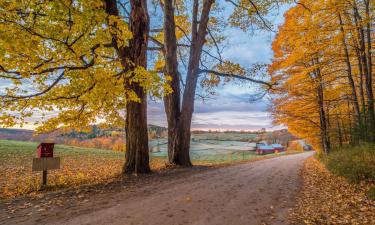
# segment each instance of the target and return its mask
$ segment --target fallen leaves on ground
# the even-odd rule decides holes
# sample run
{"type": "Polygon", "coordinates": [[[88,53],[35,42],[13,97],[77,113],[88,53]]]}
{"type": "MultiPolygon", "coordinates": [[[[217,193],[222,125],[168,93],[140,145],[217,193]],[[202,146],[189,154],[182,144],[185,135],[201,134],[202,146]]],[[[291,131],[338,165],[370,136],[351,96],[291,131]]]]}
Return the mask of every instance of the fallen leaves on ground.
{"type": "Polygon", "coordinates": [[[290,215],[290,222],[293,224],[347,224],[370,225],[375,223],[375,201],[371,200],[365,195],[371,185],[367,183],[355,184],[348,183],[345,178],[333,175],[327,170],[323,164],[313,157],[307,160],[302,171],[303,183],[301,192],[297,200],[297,204],[290,215]]]}
{"type": "MultiPolygon", "coordinates": [[[[121,172],[125,159],[125,153],[115,152],[107,150],[101,150],[63,146],[57,145],[55,151],[56,156],[61,157],[61,168],[57,170],[52,170],[48,171],[48,186],[43,190],[41,190],[41,172],[32,172],[32,160],[36,155],[35,151],[37,143],[27,142],[8,142],[2,141],[0,147],[0,199],[12,199],[27,194],[36,195],[48,191],[52,191],[69,188],[77,188],[83,185],[88,185],[108,183],[116,179],[121,172]]],[[[150,165],[153,170],[158,170],[165,167],[165,158],[151,158],[150,165]]]]}

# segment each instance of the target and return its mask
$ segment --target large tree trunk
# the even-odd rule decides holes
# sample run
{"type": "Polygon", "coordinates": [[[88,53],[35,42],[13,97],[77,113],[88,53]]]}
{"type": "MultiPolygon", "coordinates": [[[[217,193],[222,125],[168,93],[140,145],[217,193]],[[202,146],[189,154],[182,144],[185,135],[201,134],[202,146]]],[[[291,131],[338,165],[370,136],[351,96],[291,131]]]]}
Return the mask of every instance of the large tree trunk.
{"type": "Polygon", "coordinates": [[[203,4],[199,23],[197,18],[199,9],[198,0],[195,0],[193,8],[192,38],[190,50],[189,61],[186,82],[183,97],[182,107],[180,121],[180,147],[178,152],[180,161],[181,164],[186,166],[191,165],[189,153],[190,147],[191,129],[192,115],[194,111],[194,103],[198,78],[199,70],[199,64],[206,35],[207,35],[207,30],[209,18],[210,11],[214,0],[209,0],[203,1],[203,4]]]}
{"type": "Polygon", "coordinates": [[[168,127],[168,150],[169,162],[172,164],[183,164],[180,159],[178,154],[180,145],[180,130],[179,126],[180,122],[180,78],[178,70],[177,51],[177,41],[175,33],[174,8],[173,4],[173,0],[164,0],[164,41],[165,63],[165,74],[172,77],[172,79],[169,83],[172,89],[172,93],[164,97],[164,104],[167,117],[168,127]]]}
{"type": "MultiPolygon", "coordinates": [[[[140,99],[140,102],[129,102],[126,107],[126,161],[123,169],[124,173],[146,173],[150,172],[149,161],[148,143],[147,122],[147,96],[144,89],[137,83],[131,83],[126,80],[124,86],[134,91],[140,99]]],[[[131,12],[129,24],[133,37],[129,42],[129,47],[117,46],[117,38],[116,33],[112,34],[113,38],[113,42],[121,59],[123,66],[127,72],[132,71],[139,66],[146,68],[147,66],[147,47],[149,27],[149,19],[146,0],[130,0],[131,12]]],[[[108,14],[118,16],[119,14],[116,0],[106,0],[106,10],[108,14]]]]}
{"type": "Polygon", "coordinates": [[[133,173],[137,174],[150,172],[149,159],[148,141],[147,122],[147,96],[142,87],[135,83],[133,83],[132,88],[141,100],[141,102],[129,102],[127,106],[126,119],[126,160],[123,170],[126,173],[133,173]]]}
{"type": "Polygon", "coordinates": [[[172,1],[165,1],[164,5],[165,21],[164,29],[165,33],[165,38],[166,74],[171,75],[176,78],[171,82],[173,91],[173,93],[165,98],[165,104],[168,121],[168,142],[169,162],[175,164],[185,166],[191,166],[190,154],[190,145],[191,129],[192,115],[194,111],[194,102],[198,77],[199,65],[199,61],[201,57],[202,49],[205,41],[210,11],[214,0],[207,0],[203,1],[202,12],[201,10],[199,22],[198,20],[199,0],[194,0],[193,7],[193,11],[192,34],[190,51],[186,83],[184,91],[182,105],[180,111],[180,92],[177,66],[176,44],[174,32],[175,28],[174,22],[172,22],[173,16],[173,8],[172,1]]]}

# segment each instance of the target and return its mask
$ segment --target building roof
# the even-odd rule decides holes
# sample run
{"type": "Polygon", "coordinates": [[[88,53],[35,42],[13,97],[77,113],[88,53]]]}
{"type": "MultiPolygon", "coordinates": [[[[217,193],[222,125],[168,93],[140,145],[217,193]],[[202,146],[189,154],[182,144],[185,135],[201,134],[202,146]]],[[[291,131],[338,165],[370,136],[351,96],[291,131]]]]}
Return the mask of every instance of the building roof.
{"type": "Polygon", "coordinates": [[[277,148],[282,148],[284,147],[280,144],[272,144],[272,147],[277,148]]]}

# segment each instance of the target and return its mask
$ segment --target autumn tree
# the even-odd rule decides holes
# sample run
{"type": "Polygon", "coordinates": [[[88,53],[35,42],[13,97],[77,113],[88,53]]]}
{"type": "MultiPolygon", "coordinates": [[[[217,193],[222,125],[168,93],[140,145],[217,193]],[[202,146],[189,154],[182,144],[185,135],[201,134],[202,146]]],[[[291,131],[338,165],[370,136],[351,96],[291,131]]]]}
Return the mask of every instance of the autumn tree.
{"type": "Polygon", "coordinates": [[[43,1],[29,0],[27,1],[0,1],[0,52],[1,110],[0,121],[2,126],[24,125],[27,117],[38,116],[43,123],[38,127],[38,131],[46,131],[62,126],[83,127],[102,119],[109,124],[126,125],[126,161],[123,172],[130,173],[143,173],[149,171],[146,114],[146,91],[158,93],[160,80],[156,73],[148,72],[146,68],[147,60],[146,56],[147,38],[149,23],[146,1],[130,1],[130,17],[126,21],[117,7],[120,2],[114,0],[98,1],[79,0],[75,1],[43,1]]]}
{"type": "Polygon", "coordinates": [[[305,0],[300,2],[285,14],[285,23],[281,27],[273,44],[274,56],[273,63],[269,68],[273,81],[279,85],[273,88],[274,105],[273,113],[277,123],[287,125],[291,132],[297,136],[307,139],[324,152],[329,153],[331,146],[342,145],[346,143],[355,145],[361,142],[372,141],[375,134],[372,112],[374,110],[372,89],[374,84],[370,81],[372,66],[367,62],[372,60],[372,56],[368,49],[372,49],[370,22],[373,19],[368,11],[373,7],[369,1],[340,1],[336,0],[324,1],[315,1],[305,0]],[[369,39],[364,33],[366,32],[370,34],[369,39]]]}
{"type": "Polygon", "coordinates": [[[194,110],[194,103],[197,93],[197,86],[201,83],[203,87],[212,88],[221,83],[229,82],[238,79],[257,84],[267,89],[272,85],[265,80],[256,76],[262,71],[262,67],[258,65],[252,68],[246,68],[234,62],[224,59],[221,54],[225,36],[221,34],[228,27],[236,28],[248,32],[258,28],[263,29],[271,29],[271,24],[265,18],[269,10],[281,1],[256,1],[248,0],[217,2],[210,0],[175,1],[165,0],[159,4],[164,17],[163,30],[155,29],[156,34],[151,34],[150,39],[160,51],[159,57],[163,63],[156,63],[157,68],[163,71],[166,77],[170,77],[169,84],[173,91],[170,95],[163,97],[168,124],[168,154],[170,163],[179,165],[190,166],[191,162],[189,155],[192,117],[194,110]],[[229,17],[225,17],[222,12],[222,7],[232,7],[233,11],[229,17]]]}

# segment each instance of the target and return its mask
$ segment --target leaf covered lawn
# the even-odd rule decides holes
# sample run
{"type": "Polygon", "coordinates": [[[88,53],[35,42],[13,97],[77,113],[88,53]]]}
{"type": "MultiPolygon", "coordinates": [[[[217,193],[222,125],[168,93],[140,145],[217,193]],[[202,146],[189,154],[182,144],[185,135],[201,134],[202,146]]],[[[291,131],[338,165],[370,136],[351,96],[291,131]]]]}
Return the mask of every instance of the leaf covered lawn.
{"type": "Polygon", "coordinates": [[[333,175],[326,169],[324,165],[316,159],[312,157],[307,160],[302,171],[303,181],[303,185],[302,190],[297,200],[297,204],[290,216],[290,222],[293,224],[343,224],[373,225],[375,221],[375,201],[371,200],[365,195],[371,185],[367,183],[355,184],[348,183],[345,178],[333,175]]]}
{"type": "MultiPolygon", "coordinates": [[[[52,170],[48,172],[48,184],[47,191],[55,190],[63,188],[69,188],[76,187],[87,184],[95,184],[109,182],[116,178],[121,172],[123,164],[125,160],[124,156],[124,152],[117,152],[106,150],[85,148],[57,145],[55,147],[54,156],[61,157],[61,169],[57,170],[52,170]]],[[[26,194],[35,193],[40,189],[41,177],[41,172],[32,172],[31,168],[32,164],[32,158],[36,157],[36,148],[39,143],[2,140],[0,140],[0,199],[5,199],[12,198],[26,194]]],[[[159,169],[165,167],[165,160],[162,158],[152,158],[151,164],[152,169],[159,169]]]]}

